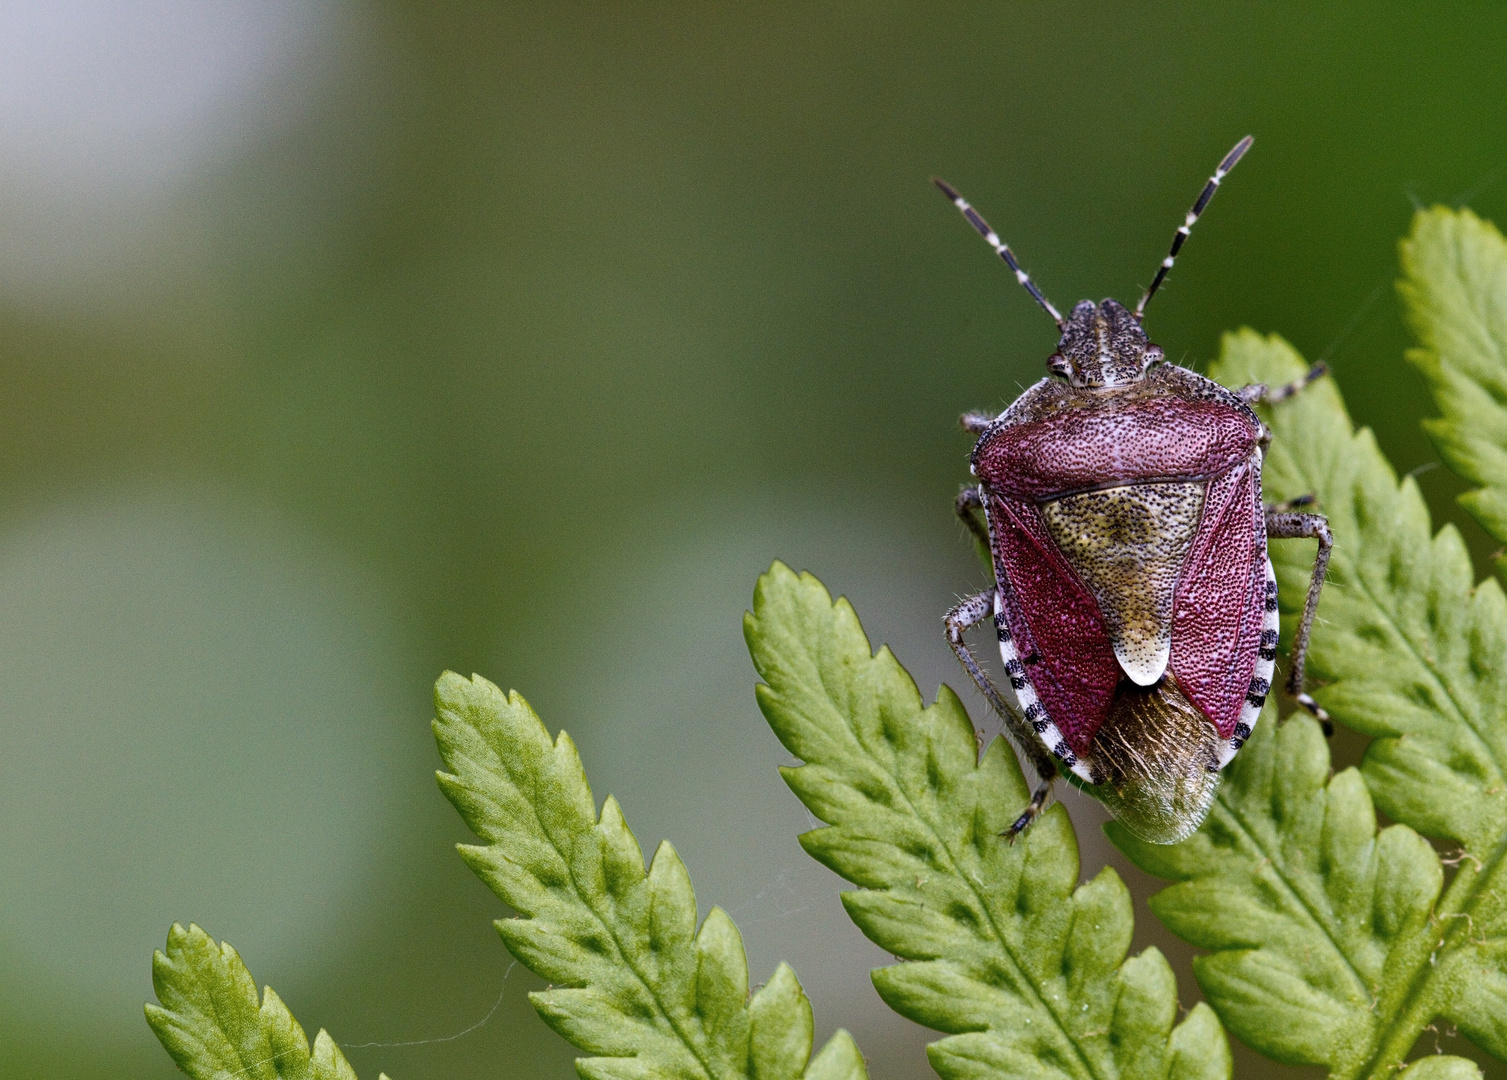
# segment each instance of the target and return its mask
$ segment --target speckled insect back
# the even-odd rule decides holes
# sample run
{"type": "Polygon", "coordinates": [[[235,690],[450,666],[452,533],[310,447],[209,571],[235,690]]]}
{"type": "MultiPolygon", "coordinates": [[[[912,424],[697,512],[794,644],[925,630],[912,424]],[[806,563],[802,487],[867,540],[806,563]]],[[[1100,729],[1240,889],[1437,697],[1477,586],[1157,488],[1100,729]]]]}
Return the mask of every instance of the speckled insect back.
{"type": "Polygon", "coordinates": [[[1266,550],[1267,539],[1317,538],[1320,548],[1293,648],[1288,690],[1330,730],[1328,716],[1303,690],[1304,656],[1332,542],[1324,517],[1261,502],[1262,454],[1271,437],[1251,405],[1285,399],[1324,372],[1320,366],[1289,387],[1230,390],[1169,362],[1141,327],[1144,310],[1223,178],[1252,144],[1247,136],[1226,156],[1177,231],[1169,254],[1133,312],[1112,299],[1079,302],[1064,319],[1020,267],[1009,248],[953,188],[935,181],[1058,324],[1062,337],[1043,378],[997,417],[965,414],[962,425],[978,435],[970,466],[979,483],[959,495],[957,512],[991,552],[997,585],[959,605],[945,617],[949,642],[1042,779],[1030,802],[1006,835],[1013,839],[1041,813],[1060,765],[1091,785],[1126,827],[1147,841],[1172,844],[1193,832],[1207,816],[1223,769],[1250,734],[1272,685],[1278,640],[1277,584],[1266,550]],[[973,659],[963,633],[983,621],[994,626],[1009,686],[996,686],[973,659]]]}

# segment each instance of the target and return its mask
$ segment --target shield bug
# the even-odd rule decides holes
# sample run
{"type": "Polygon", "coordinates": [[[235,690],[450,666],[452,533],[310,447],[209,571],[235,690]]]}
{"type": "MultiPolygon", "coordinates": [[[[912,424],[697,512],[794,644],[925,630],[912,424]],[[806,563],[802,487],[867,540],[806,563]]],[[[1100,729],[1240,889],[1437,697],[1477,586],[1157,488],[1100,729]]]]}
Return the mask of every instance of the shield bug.
{"type": "Polygon", "coordinates": [[[1292,646],[1288,690],[1330,730],[1328,716],[1303,690],[1305,653],[1333,539],[1324,516],[1261,502],[1261,465],[1270,434],[1251,407],[1291,396],[1324,372],[1321,366],[1287,387],[1249,386],[1234,392],[1167,360],[1141,326],[1145,308],[1164,280],[1191,228],[1253,140],[1247,136],[1221,161],[1174,236],[1171,248],[1133,312],[1112,299],[1080,302],[1063,318],[984,219],[948,184],[935,181],[1061,329],[1060,343],[1046,363],[1049,373],[997,417],[967,413],[962,427],[978,436],[970,462],[977,484],[961,491],[956,511],[991,554],[996,585],[954,607],[945,618],[948,641],[1041,778],[1028,806],[1006,833],[1012,840],[1041,813],[1060,765],[1091,786],[1127,828],[1147,841],[1170,844],[1191,834],[1207,816],[1223,768],[1250,735],[1271,687],[1279,632],[1275,575],[1267,555],[1267,539],[1315,538],[1319,546],[1303,613],[1292,646]],[[996,630],[1009,688],[995,686],[972,657],[963,633],[986,621],[996,630]]]}

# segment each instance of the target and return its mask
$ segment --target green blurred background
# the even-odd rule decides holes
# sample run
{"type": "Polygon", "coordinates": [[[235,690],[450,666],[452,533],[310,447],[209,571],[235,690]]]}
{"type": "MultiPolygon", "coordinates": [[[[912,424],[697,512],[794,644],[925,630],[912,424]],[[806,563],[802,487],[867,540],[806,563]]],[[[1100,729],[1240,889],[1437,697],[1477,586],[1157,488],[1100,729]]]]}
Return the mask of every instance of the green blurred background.
{"type": "MultiPolygon", "coordinates": [[[[970,445],[954,423],[963,408],[999,408],[1041,375],[1054,328],[926,180],[944,174],[990,217],[1057,305],[1109,295],[1134,300],[1211,167],[1241,134],[1258,136],[1150,310],[1147,328],[1175,362],[1207,363],[1223,330],[1247,323],[1330,359],[1354,410],[1404,472],[1436,460],[1417,423],[1429,411],[1392,295],[1396,242],[1417,202],[1467,203],[1499,221],[1507,210],[1507,19],[1498,5],[715,4],[449,5],[71,0],[0,8],[0,924],[0,1076],[78,1078],[176,1075],[142,1020],[151,951],[179,919],[231,940],[311,1030],[327,1026],[366,1077],[569,1077],[572,1052],[537,1021],[489,921],[505,912],[452,853],[465,832],[434,786],[428,686],[447,666],[516,688],[578,740],[598,795],[617,794],[645,847],[671,836],[691,867],[703,910],[721,904],[743,927],[756,982],[790,958],[814,1000],[819,1033],[853,1029],[878,1080],[928,1077],[922,1031],[886,1013],[865,973],[888,960],[847,925],[832,879],[794,841],[811,822],[774,773],[784,756],[755,710],[739,621],[756,575],[778,556],[852,597],[876,641],[890,641],[930,696],[941,679],[960,687],[939,616],[985,578],[950,510],[970,445]]],[[[1143,898],[1153,885],[1107,849],[1094,804],[1069,792],[1089,875],[1111,859],[1143,898]]],[[[1140,907],[1137,946],[1158,942],[1176,959],[1185,1003],[1197,997],[1183,950],[1140,907]]],[[[1447,472],[1420,475],[1437,514],[1457,519],[1447,472]]],[[[1242,1053],[1239,1075],[1276,1071],[1242,1053]]]]}

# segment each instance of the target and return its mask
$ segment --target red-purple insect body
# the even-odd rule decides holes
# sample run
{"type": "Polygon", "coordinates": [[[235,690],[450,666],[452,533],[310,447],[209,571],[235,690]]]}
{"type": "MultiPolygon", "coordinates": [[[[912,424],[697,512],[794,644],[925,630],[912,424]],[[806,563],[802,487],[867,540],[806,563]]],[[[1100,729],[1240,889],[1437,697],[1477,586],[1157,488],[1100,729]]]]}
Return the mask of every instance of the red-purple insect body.
{"type": "Polygon", "coordinates": [[[1328,719],[1302,688],[1303,656],[1331,541],[1323,517],[1261,504],[1260,471],[1268,434],[1250,404],[1286,398],[1322,371],[1286,388],[1230,391],[1189,370],[1168,363],[1140,326],[1142,312],[1219,182],[1249,146],[1247,138],[1229,154],[1190,212],[1156,278],[1133,313],[1113,300],[1080,302],[1064,320],[1018,266],[1008,248],[955,191],[938,182],[1061,327],[1062,339],[1047,366],[1056,378],[1042,379],[998,417],[965,416],[965,427],[980,434],[970,464],[980,483],[959,496],[959,513],[991,550],[996,587],[959,605],[947,618],[949,641],[1044,780],[1008,835],[1019,833],[1041,811],[1059,762],[1090,784],[1131,830],[1156,843],[1180,840],[1202,823],[1217,789],[1219,772],[1251,733],[1271,686],[1278,639],[1276,581],[1265,549],[1268,537],[1318,537],[1321,551],[1295,646],[1289,687],[1303,706],[1328,719]],[[988,619],[996,629],[1010,690],[995,687],[973,660],[962,631],[988,619]]]}

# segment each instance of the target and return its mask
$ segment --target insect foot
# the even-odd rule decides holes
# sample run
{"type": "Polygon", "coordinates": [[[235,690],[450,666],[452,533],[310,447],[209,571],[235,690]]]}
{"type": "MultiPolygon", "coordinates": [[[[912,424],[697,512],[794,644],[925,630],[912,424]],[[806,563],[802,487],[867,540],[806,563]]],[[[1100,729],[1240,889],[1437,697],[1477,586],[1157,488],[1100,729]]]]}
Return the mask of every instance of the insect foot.
{"type": "Polygon", "coordinates": [[[956,510],[989,548],[996,586],[960,604],[947,618],[948,642],[1044,782],[1005,836],[1012,839],[1031,824],[1046,802],[1055,770],[1066,770],[1136,835],[1153,843],[1176,843],[1200,826],[1217,792],[1221,771],[1252,733],[1272,684],[1279,633],[1275,575],[1267,555],[1267,540],[1306,537],[1321,544],[1295,645],[1289,690],[1322,721],[1328,718],[1303,690],[1304,656],[1332,540],[1323,516],[1262,505],[1260,477],[1268,432],[1251,405],[1286,400],[1324,373],[1320,366],[1289,386],[1233,391],[1167,360],[1142,327],[1145,308],[1165,279],[1190,231],[1226,176],[1252,144],[1247,136],[1226,155],[1189,210],[1149,288],[1132,311],[1113,299],[1080,301],[1064,318],[1020,266],[1013,252],[958,191],[937,183],[1062,332],[1057,349],[1045,362],[1049,373],[994,419],[968,414],[962,426],[978,436],[970,461],[978,486],[964,490],[956,510]],[[994,684],[970,654],[962,634],[992,616],[1008,684],[994,684]]]}
{"type": "Polygon", "coordinates": [[[1042,814],[1052,789],[1053,781],[1045,780],[1037,786],[1027,807],[1005,832],[999,835],[1013,845],[1017,837],[1027,829],[1042,814]]]}

